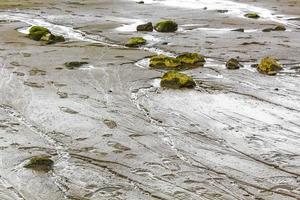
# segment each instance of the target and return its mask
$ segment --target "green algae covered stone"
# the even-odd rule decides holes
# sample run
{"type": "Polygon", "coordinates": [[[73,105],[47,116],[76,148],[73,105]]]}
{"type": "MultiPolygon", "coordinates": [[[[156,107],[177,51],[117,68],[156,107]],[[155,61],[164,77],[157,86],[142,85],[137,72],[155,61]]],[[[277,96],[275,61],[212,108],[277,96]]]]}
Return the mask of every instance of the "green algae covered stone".
{"type": "Polygon", "coordinates": [[[268,28],[261,30],[264,32],[279,31],[285,31],[286,29],[286,27],[282,25],[279,25],[274,28],[268,28]]]}
{"type": "Polygon", "coordinates": [[[178,24],[175,22],[170,20],[167,20],[159,22],[155,25],[154,29],[158,32],[174,32],[178,30],[178,24]]]}
{"type": "Polygon", "coordinates": [[[39,26],[34,26],[30,28],[29,33],[29,38],[33,40],[40,41],[42,37],[50,33],[51,35],[51,32],[46,28],[39,26]]]}
{"type": "Polygon", "coordinates": [[[150,66],[151,68],[162,69],[179,69],[182,65],[181,61],[178,59],[173,57],[169,57],[164,55],[156,55],[158,56],[153,56],[150,60],[150,66]]]}
{"type": "Polygon", "coordinates": [[[205,62],[205,57],[199,54],[195,53],[184,53],[180,55],[176,57],[176,58],[182,62],[182,64],[188,66],[186,65],[195,66],[203,66],[205,62]]]}
{"type": "Polygon", "coordinates": [[[162,78],[160,83],[161,87],[169,88],[173,89],[188,88],[194,88],[196,85],[195,81],[189,76],[185,74],[175,71],[170,71],[166,73],[165,73],[162,78]]]}
{"type": "Polygon", "coordinates": [[[88,64],[88,62],[74,61],[70,62],[68,62],[64,63],[64,65],[67,69],[72,70],[80,67],[84,65],[88,64]]]}
{"type": "Polygon", "coordinates": [[[130,47],[139,47],[146,44],[147,41],[143,38],[141,37],[133,37],[129,39],[125,46],[130,47]]]}
{"type": "Polygon", "coordinates": [[[137,27],[137,31],[141,31],[152,32],[153,30],[153,24],[151,22],[147,22],[149,23],[138,25],[137,27]]]}
{"type": "Polygon", "coordinates": [[[276,75],[278,71],[280,71],[282,68],[282,66],[278,63],[276,59],[272,57],[266,57],[264,58],[263,58],[259,64],[258,63],[257,69],[260,73],[270,75],[276,75]]]}
{"type": "Polygon", "coordinates": [[[29,162],[23,167],[26,168],[32,169],[38,171],[42,171],[46,172],[50,171],[53,167],[54,163],[50,158],[41,156],[38,156],[31,158],[29,162]]]}
{"type": "Polygon", "coordinates": [[[226,63],[226,68],[231,70],[240,69],[238,68],[243,67],[237,59],[233,58],[229,59],[226,63]]]}
{"type": "Polygon", "coordinates": [[[244,16],[248,18],[257,19],[261,17],[256,13],[248,13],[244,15],[244,16]]]}
{"type": "Polygon", "coordinates": [[[274,29],[274,31],[285,31],[286,29],[287,28],[283,25],[277,25],[274,29]]]}

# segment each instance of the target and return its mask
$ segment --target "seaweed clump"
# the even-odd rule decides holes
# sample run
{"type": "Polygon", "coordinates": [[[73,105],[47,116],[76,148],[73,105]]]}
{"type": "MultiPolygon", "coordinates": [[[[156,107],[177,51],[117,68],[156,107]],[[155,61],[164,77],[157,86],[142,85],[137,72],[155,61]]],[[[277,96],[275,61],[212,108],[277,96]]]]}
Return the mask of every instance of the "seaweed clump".
{"type": "Polygon", "coordinates": [[[64,65],[67,69],[72,70],[80,67],[89,63],[87,62],[73,61],[72,62],[68,62],[64,63],[64,65]]]}
{"type": "Polygon", "coordinates": [[[40,26],[34,26],[30,28],[29,33],[29,38],[36,41],[42,41],[46,43],[47,44],[51,44],[59,42],[64,42],[65,40],[66,39],[62,36],[55,35],[50,32],[50,30],[44,27],[40,26]]]}
{"type": "Polygon", "coordinates": [[[125,45],[125,46],[130,47],[139,47],[146,44],[147,41],[143,38],[141,37],[133,37],[131,38],[130,38],[126,44],[125,45]]]}
{"type": "Polygon", "coordinates": [[[170,71],[166,73],[165,73],[162,78],[160,83],[161,87],[169,88],[173,89],[190,88],[194,88],[196,85],[195,81],[189,76],[185,74],[175,71],[170,71]]]}
{"type": "Polygon", "coordinates": [[[174,32],[178,30],[178,24],[175,22],[170,20],[167,20],[159,22],[155,25],[154,29],[158,32],[174,32]]]}
{"type": "Polygon", "coordinates": [[[196,53],[184,53],[176,57],[171,57],[163,55],[161,55],[153,56],[150,60],[150,67],[153,68],[160,69],[164,69],[179,70],[197,68],[195,67],[203,66],[205,62],[205,60],[204,56],[201,55],[196,53]]]}
{"type": "Polygon", "coordinates": [[[275,58],[271,57],[267,57],[263,58],[259,64],[258,63],[257,69],[260,73],[270,75],[275,75],[279,72],[278,71],[282,70],[282,68],[281,64],[279,64],[275,58]]]}
{"type": "Polygon", "coordinates": [[[29,33],[29,38],[36,41],[40,41],[43,36],[47,36],[46,35],[51,33],[48,29],[40,26],[34,26],[30,28],[29,33]]]}
{"type": "Polygon", "coordinates": [[[25,168],[34,169],[32,170],[47,172],[51,170],[52,170],[54,163],[50,158],[41,156],[35,156],[37,157],[32,157],[30,160],[24,167],[25,168]]]}
{"type": "Polygon", "coordinates": [[[244,15],[245,17],[253,19],[257,19],[261,17],[256,13],[248,13],[244,15]]]}

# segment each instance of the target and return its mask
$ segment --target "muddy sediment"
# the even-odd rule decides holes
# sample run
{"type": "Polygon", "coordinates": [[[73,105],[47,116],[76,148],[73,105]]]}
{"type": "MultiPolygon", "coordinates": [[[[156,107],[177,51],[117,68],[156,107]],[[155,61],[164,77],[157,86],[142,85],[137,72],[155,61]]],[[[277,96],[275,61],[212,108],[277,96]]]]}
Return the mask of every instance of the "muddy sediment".
{"type": "Polygon", "coordinates": [[[300,199],[300,125],[300,88],[299,31],[300,23],[297,19],[300,7],[298,1],[245,1],[242,6],[239,2],[225,1],[225,5],[214,1],[206,5],[200,1],[192,8],[188,3],[174,6],[173,0],[157,2],[147,1],[143,4],[138,4],[134,1],[48,1],[32,0],[24,2],[10,0],[0,4],[0,66],[1,71],[0,88],[0,200],[49,200],[72,199],[105,200],[200,199],[262,199],[267,200],[300,199]],[[156,54],[175,56],[183,52],[196,52],[206,56],[206,62],[203,67],[193,68],[183,72],[193,78],[196,84],[194,89],[173,90],[160,88],[160,78],[167,70],[149,68],[149,57],[156,54]],[[65,37],[67,41],[49,45],[29,39],[26,34],[32,25],[44,26],[54,33],[65,37]],[[150,22],[154,24],[165,19],[172,19],[178,23],[178,31],[172,33],[136,32],[136,26],[150,22]],[[258,64],[262,57],[275,56],[284,68],[275,76],[263,75],[250,65],[258,64]],[[48,172],[35,171],[24,167],[34,156],[43,156],[52,159],[54,164],[48,172]],[[136,48],[128,48],[124,45],[131,37],[143,37],[148,43],[136,48]],[[238,58],[243,67],[236,70],[228,70],[225,65],[230,58],[238,58]],[[249,11],[261,12],[259,19],[249,19],[242,16],[249,11]],[[280,24],[286,27],[285,31],[262,32],[267,28],[274,28],[280,24]],[[66,67],[65,63],[85,63],[71,69],[66,67]],[[239,29],[244,31],[231,31],[239,29]]]}

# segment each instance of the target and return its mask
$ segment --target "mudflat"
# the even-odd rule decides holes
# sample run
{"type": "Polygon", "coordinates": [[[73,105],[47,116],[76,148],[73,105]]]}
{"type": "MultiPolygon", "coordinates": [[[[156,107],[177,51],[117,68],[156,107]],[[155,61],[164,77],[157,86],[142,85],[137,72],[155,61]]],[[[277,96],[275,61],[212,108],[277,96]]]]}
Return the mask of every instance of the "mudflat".
{"type": "Polygon", "coordinates": [[[7,0],[0,3],[0,146],[0,200],[59,200],[63,199],[92,200],[166,200],[233,199],[246,200],[250,199],[281,200],[300,199],[300,58],[300,1],[277,0],[253,1],[195,1],[171,0],[159,1],[145,0],[142,4],[132,0],[89,0],[81,1],[31,0],[25,1],[7,0]],[[174,57],[184,52],[198,53],[205,56],[205,66],[181,70],[195,81],[196,87],[185,89],[168,89],[160,87],[161,76],[168,70],[149,68],[150,57],[159,54],[174,57]],[[31,40],[28,36],[28,29],[33,26],[43,26],[54,34],[63,36],[66,41],[52,44],[31,40]],[[178,31],[169,33],[135,31],[138,25],[150,22],[154,25],[161,20],[174,20],[178,25],[178,31]],[[274,77],[261,73],[256,68],[262,59],[268,56],[276,58],[283,68],[274,77]],[[27,167],[36,156],[51,160],[51,170],[39,171],[27,167]],[[147,43],[133,48],[125,47],[131,37],[143,37],[147,43]],[[227,69],[226,63],[230,58],[238,59],[241,65],[235,70],[227,69]],[[260,17],[255,19],[244,17],[248,13],[257,13],[260,17]],[[280,24],[285,30],[273,31],[280,24]]]}

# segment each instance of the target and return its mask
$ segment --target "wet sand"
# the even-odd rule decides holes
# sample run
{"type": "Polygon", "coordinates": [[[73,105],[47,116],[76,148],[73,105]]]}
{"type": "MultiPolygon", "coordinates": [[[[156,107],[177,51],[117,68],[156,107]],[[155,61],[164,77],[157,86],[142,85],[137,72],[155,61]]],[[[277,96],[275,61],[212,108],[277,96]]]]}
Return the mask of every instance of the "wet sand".
{"type": "Polygon", "coordinates": [[[253,1],[227,1],[227,5],[214,0],[203,10],[201,2],[183,7],[165,2],[145,1],[145,5],[123,0],[49,1],[33,0],[21,2],[10,0],[0,4],[0,66],[1,71],[0,88],[0,200],[58,200],[62,199],[99,200],[144,200],[161,199],[165,200],[234,199],[280,200],[300,199],[300,84],[299,80],[300,74],[300,20],[294,20],[300,16],[300,2],[283,0],[253,1]],[[197,81],[197,88],[189,90],[168,90],[159,87],[160,78],[165,71],[149,69],[148,64],[149,56],[159,53],[174,55],[185,51],[202,53],[208,58],[205,67],[184,71],[197,81]],[[43,45],[26,37],[26,32],[31,25],[43,25],[55,33],[64,35],[68,41],[51,45],[43,45]],[[175,33],[139,33],[135,31],[135,25],[149,21],[156,22],[162,19],[172,19],[179,23],[179,30],[175,33]],[[268,55],[276,56],[285,68],[276,76],[262,75],[250,66],[268,55]],[[53,170],[47,173],[36,172],[23,167],[32,157],[38,155],[50,156],[55,163],[53,170]],[[144,36],[148,41],[147,45],[137,49],[124,48],[124,43],[132,36],[144,36]],[[225,69],[225,62],[232,57],[238,57],[246,67],[233,71],[225,69]],[[81,68],[68,71],[64,66],[64,62],[81,61],[90,63],[81,68]],[[279,24],[286,25],[287,32],[261,32],[265,28],[273,27],[279,24]],[[263,18],[256,20],[244,18],[243,14],[249,11],[260,11],[263,18]],[[231,31],[238,28],[245,28],[245,32],[231,31]],[[220,13],[219,8],[229,10],[225,13],[220,13]],[[241,3],[248,6],[241,8],[241,3]]]}

